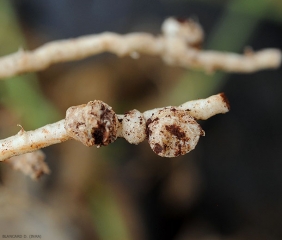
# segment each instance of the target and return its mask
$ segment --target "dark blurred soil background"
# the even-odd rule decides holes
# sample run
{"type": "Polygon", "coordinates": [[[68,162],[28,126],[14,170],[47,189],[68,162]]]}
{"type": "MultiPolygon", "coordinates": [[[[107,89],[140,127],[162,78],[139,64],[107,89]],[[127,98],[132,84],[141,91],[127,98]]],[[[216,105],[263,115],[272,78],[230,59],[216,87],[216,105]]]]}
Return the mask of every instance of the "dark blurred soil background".
{"type": "MultiPolygon", "coordinates": [[[[208,75],[202,72],[167,66],[158,58],[142,56],[137,61],[128,57],[120,58],[110,54],[103,54],[80,61],[54,65],[48,69],[34,74],[27,74],[0,82],[0,135],[2,139],[18,132],[17,124],[22,124],[28,130],[62,119],[68,107],[99,99],[111,105],[118,114],[135,108],[141,111],[168,105],[178,105],[189,100],[206,97],[224,91],[230,101],[231,110],[228,114],[217,116],[201,123],[207,135],[202,137],[196,149],[187,155],[173,159],[164,159],[154,154],[146,142],[137,146],[128,144],[123,138],[104,148],[87,148],[78,142],[70,141],[44,149],[52,173],[36,182],[1,163],[0,210],[0,238],[5,234],[39,234],[43,239],[78,240],[82,239],[121,240],[267,240],[282,239],[282,70],[266,70],[251,74],[228,74],[221,72],[208,75]]],[[[141,31],[159,34],[161,24],[166,17],[172,16],[188,18],[192,17],[202,25],[205,33],[203,48],[243,53],[245,47],[250,46],[255,50],[266,48],[282,48],[282,2],[278,0],[235,0],[231,1],[183,0],[145,0],[141,1],[125,0],[68,0],[30,0],[14,1],[0,0],[0,55],[16,52],[18,48],[33,49],[49,41],[108,31],[123,33],[141,31]]]]}

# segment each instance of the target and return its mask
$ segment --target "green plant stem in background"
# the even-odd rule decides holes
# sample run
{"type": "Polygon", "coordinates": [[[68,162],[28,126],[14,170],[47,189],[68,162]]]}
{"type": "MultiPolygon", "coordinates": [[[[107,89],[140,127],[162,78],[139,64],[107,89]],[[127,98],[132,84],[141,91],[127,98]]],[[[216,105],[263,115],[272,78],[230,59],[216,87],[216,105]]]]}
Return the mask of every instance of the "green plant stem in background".
{"type": "MultiPolygon", "coordinates": [[[[243,52],[245,45],[261,19],[270,11],[271,2],[266,0],[251,0],[247,1],[243,0],[233,0],[227,5],[222,16],[218,21],[208,39],[204,48],[222,51],[243,52]]],[[[203,98],[216,93],[222,88],[229,74],[223,72],[219,72],[211,74],[207,74],[204,72],[189,70],[181,78],[179,82],[172,91],[168,100],[169,101],[175,104],[192,99],[203,98]]],[[[206,5],[209,1],[205,1],[206,5]]]]}
{"type": "MultiPolygon", "coordinates": [[[[8,108],[12,110],[16,115],[20,117],[21,122],[18,122],[26,129],[37,128],[41,126],[55,121],[61,118],[55,108],[44,96],[41,91],[35,74],[27,74],[15,77],[13,79],[1,80],[0,85],[0,102],[8,108]]],[[[0,50],[0,55],[5,55],[14,52],[22,46],[24,42],[24,40],[15,17],[13,10],[10,5],[9,1],[5,0],[0,0],[0,43],[2,47],[0,50]]]]}

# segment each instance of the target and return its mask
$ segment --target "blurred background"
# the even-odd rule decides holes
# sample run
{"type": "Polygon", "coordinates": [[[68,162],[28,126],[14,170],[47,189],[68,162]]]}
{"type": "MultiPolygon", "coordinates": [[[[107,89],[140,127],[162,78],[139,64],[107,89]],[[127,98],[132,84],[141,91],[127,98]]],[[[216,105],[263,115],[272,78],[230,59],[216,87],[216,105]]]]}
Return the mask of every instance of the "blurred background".
{"type": "MultiPolygon", "coordinates": [[[[282,239],[282,73],[281,69],[247,74],[227,74],[221,71],[208,76],[204,72],[166,66],[159,58],[144,56],[135,61],[128,57],[120,58],[110,54],[103,54],[80,61],[58,64],[38,73],[22,75],[0,82],[0,137],[5,138],[19,131],[17,124],[21,124],[27,131],[64,118],[67,107],[99,99],[109,104],[119,114],[135,108],[141,111],[168,105],[178,105],[189,100],[206,97],[224,91],[230,101],[231,110],[228,114],[216,116],[201,123],[207,135],[202,137],[196,149],[187,155],[173,159],[160,158],[152,152],[147,142],[134,146],[121,139],[105,148],[88,148],[75,141],[69,141],[43,149],[52,172],[38,181],[33,181],[4,163],[0,164],[0,239],[5,234],[28,234],[41,235],[41,239],[79,240],[84,239],[113,240],[229,240],[246,239],[267,240],[282,239]]],[[[256,50],[264,48],[282,48],[282,2],[278,0],[213,0],[145,0],[141,1],[127,0],[67,0],[30,0],[16,1],[0,0],[0,56],[15,52],[20,48],[33,49],[49,41],[108,31],[123,33],[141,31],[159,34],[161,24],[166,17],[172,16],[195,19],[202,25],[206,35],[202,48],[243,53],[245,47],[249,46],[256,50]]]]}

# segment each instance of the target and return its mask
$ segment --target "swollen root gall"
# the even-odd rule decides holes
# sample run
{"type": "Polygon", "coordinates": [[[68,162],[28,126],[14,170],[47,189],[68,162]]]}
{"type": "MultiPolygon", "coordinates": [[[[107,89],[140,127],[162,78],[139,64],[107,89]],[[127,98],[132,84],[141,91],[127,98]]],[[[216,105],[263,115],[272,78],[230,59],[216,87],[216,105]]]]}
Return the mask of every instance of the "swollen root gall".
{"type": "Polygon", "coordinates": [[[132,144],[136,144],[136,145],[144,141],[146,137],[146,122],[142,113],[141,113],[137,110],[135,109],[125,113],[122,123],[122,134],[125,139],[130,143],[132,144]]]}
{"type": "Polygon", "coordinates": [[[84,145],[89,146],[97,145],[98,147],[102,146],[106,146],[110,143],[114,142],[117,137],[117,123],[118,119],[115,113],[110,106],[103,102],[99,100],[95,100],[82,105],[71,107],[67,110],[66,115],[65,124],[65,128],[70,136],[75,139],[82,142],[84,145]]]}
{"type": "Polygon", "coordinates": [[[204,135],[204,132],[198,123],[184,110],[180,110],[173,108],[165,108],[158,111],[151,119],[148,123],[147,130],[148,135],[148,139],[150,146],[154,152],[160,156],[165,157],[175,157],[186,154],[195,148],[201,135],[204,135]]]}
{"type": "Polygon", "coordinates": [[[143,113],[135,109],[128,112],[123,115],[116,115],[110,106],[99,100],[92,101],[87,104],[68,108],[65,121],[65,129],[70,137],[82,142],[85,146],[105,146],[115,141],[117,137],[124,137],[130,144],[138,144],[147,139],[152,150],[161,157],[176,157],[187,153],[194,149],[198,142],[200,137],[205,133],[195,119],[206,119],[216,114],[229,112],[229,104],[227,99],[224,94],[218,94],[205,99],[200,99],[187,102],[177,107],[168,107],[149,110],[143,113]]]}

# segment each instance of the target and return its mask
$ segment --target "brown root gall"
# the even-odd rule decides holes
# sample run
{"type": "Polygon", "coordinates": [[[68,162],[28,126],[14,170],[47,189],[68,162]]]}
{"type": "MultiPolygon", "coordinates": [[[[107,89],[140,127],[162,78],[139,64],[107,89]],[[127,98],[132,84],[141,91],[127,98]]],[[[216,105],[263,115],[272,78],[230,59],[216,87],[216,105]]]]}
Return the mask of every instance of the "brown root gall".
{"type": "Polygon", "coordinates": [[[166,108],[158,111],[151,119],[147,121],[147,129],[148,139],[150,146],[154,152],[160,156],[165,157],[176,157],[180,155],[183,155],[194,149],[198,142],[200,136],[203,134],[203,130],[193,117],[188,114],[186,110],[180,110],[172,108],[166,108]]]}
{"type": "Polygon", "coordinates": [[[89,146],[97,145],[98,146],[105,146],[112,142],[116,140],[117,136],[117,124],[118,120],[116,115],[110,106],[103,102],[99,100],[94,100],[96,101],[91,101],[86,104],[81,105],[74,107],[69,108],[66,113],[65,128],[70,136],[76,140],[81,141],[84,145],[89,146]]]}

